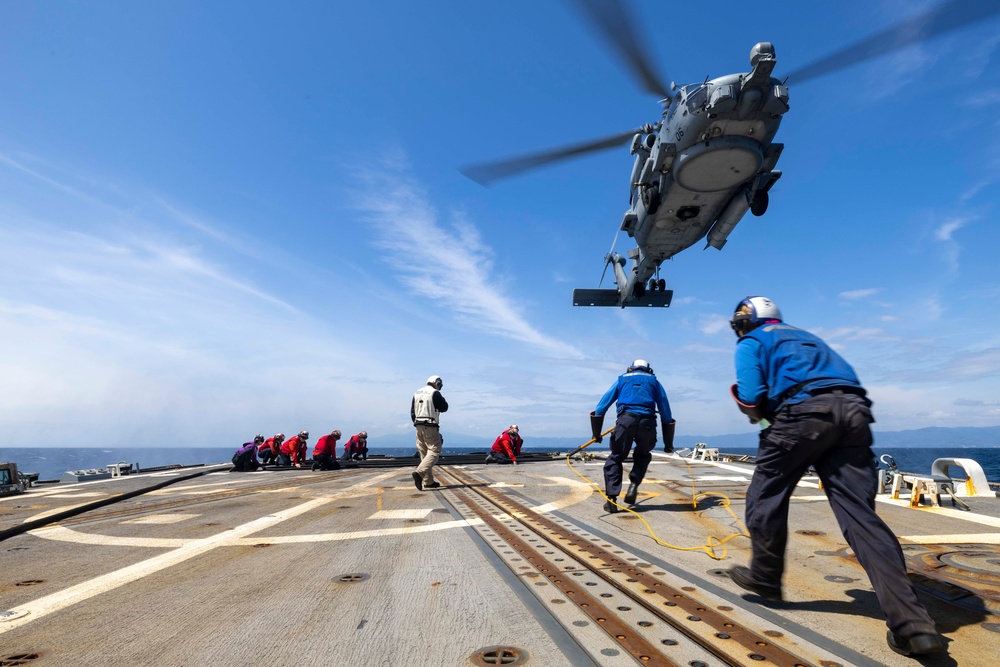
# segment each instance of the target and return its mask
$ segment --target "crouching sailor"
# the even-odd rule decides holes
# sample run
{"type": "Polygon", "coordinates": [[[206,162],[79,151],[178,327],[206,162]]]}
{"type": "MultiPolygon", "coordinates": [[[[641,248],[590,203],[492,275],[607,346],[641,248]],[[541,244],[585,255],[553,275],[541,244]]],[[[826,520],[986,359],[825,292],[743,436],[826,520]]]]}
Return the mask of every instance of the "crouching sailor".
{"type": "Polygon", "coordinates": [[[519,429],[516,424],[512,424],[502,433],[498,436],[493,444],[490,452],[486,458],[485,463],[512,464],[517,466],[517,459],[520,453],[523,441],[519,434],[519,429]]]}
{"type": "Polygon", "coordinates": [[[232,471],[241,472],[251,472],[257,470],[260,466],[257,456],[257,450],[258,446],[264,443],[264,436],[257,434],[252,442],[245,443],[237,450],[232,458],[233,467],[232,471]]]}
{"type": "Polygon", "coordinates": [[[672,452],[675,426],[665,390],[646,361],[639,358],[622,374],[601,399],[594,412],[590,412],[592,430],[595,442],[601,442],[604,416],[612,403],[617,403],[617,419],[610,443],[610,453],[604,465],[605,491],[609,499],[604,506],[605,511],[613,513],[619,509],[615,504],[622,487],[623,465],[634,443],[633,466],[629,475],[630,484],[623,500],[630,505],[635,503],[638,489],[646,473],[656,441],[656,411],[659,410],[664,442],[664,452],[672,452]]]}
{"type": "Polygon", "coordinates": [[[258,451],[261,461],[261,465],[273,464],[277,465],[277,461],[280,454],[280,448],[285,438],[284,434],[280,433],[266,439],[258,451]]]}
{"type": "Polygon", "coordinates": [[[760,431],[756,466],[746,494],[746,525],[751,537],[750,567],[736,566],[728,572],[735,584],[767,600],[781,601],[789,503],[796,484],[810,466],[815,468],[841,531],[868,576],[888,624],[887,642],[893,651],[907,656],[939,652],[946,647],[907,576],[905,560],[897,537],[875,512],[876,472],[870,425],[874,420],[866,394],[853,368],[818,336],[783,323],[780,309],[768,298],[757,296],[744,298],[737,306],[730,324],[738,338],[735,360],[737,381],[731,390],[740,410],[766,427],[760,431]]]}
{"type": "Polygon", "coordinates": [[[336,429],[330,433],[319,438],[314,448],[312,470],[320,469],[325,470],[340,470],[340,465],[337,460],[336,451],[336,445],[341,436],[341,432],[336,429]]]}

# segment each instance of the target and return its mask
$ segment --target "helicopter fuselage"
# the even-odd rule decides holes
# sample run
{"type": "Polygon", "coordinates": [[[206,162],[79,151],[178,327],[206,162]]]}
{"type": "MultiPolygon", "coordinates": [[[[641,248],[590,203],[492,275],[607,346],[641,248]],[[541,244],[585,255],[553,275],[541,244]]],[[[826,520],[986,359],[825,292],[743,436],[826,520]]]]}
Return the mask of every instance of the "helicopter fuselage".
{"type": "MultiPolygon", "coordinates": [[[[770,73],[776,62],[772,46],[761,42],[751,53],[752,72],[730,75],[682,87],[666,107],[661,122],[633,138],[631,152],[636,156],[630,180],[630,208],[625,212],[620,228],[636,241],[637,247],[627,253],[633,263],[626,274],[621,256],[608,257],[615,269],[618,296],[617,303],[577,305],[669,305],[669,298],[652,299],[645,286],[664,261],[707,237],[707,245],[721,250],[735,226],[751,207],[756,215],[762,215],[767,206],[767,192],[782,174],[774,169],[784,146],[773,142],[784,113],[788,110],[788,89],[770,73]]],[[[662,281],[649,282],[651,292],[664,288],[662,281]]]]}

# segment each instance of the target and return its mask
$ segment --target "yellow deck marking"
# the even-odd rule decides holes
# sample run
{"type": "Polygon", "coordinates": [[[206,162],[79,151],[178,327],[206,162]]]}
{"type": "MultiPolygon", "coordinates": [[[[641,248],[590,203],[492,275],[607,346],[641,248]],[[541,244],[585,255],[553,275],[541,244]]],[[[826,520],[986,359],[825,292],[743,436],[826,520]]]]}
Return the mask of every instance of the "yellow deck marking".
{"type": "Polygon", "coordinates": [[[382,507],[382,499],[384,488],[380,486],[377,491],[376,502],[376,509],[381,511],[382,507]]]}

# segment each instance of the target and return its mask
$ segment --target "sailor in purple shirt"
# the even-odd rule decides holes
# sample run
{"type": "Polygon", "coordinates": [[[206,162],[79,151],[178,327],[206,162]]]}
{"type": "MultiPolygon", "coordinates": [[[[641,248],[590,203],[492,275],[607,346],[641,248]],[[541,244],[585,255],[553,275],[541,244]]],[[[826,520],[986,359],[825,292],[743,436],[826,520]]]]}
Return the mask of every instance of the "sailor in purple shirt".
{"type": "Polygon", "coordinates": [[[260,466],[257,456],[257,452],[258,446],[264,442],[264,437],[259,434],[255,436],[254,441],[245,443],[237,450],[232,459],[232,462],[234,466],[233,471],[240,472],[251,472],[257,470],[260,466]]]}

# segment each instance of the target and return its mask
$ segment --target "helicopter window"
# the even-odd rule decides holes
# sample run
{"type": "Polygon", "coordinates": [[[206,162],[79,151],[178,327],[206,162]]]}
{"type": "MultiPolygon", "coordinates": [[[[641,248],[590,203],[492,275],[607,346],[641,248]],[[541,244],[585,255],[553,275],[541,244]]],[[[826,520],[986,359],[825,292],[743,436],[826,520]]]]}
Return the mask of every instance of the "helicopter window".
{"type": "Polygon", "coordinates": [[[698,113],[704,108],[707,101],[709,88],[707,85],[703,85],[688,95],[686,101],[687,108],[690,113],[698,113]]]}

